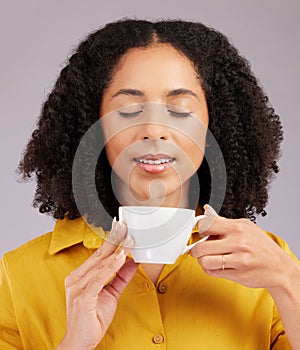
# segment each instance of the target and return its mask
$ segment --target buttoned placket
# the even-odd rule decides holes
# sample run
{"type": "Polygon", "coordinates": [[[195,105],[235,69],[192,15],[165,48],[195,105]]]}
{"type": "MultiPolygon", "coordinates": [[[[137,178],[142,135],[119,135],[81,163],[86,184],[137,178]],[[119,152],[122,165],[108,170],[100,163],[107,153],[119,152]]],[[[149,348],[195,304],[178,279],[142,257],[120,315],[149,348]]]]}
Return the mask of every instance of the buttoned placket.
{"type": "Polygon", "coordinates": [[[166,338],[165,332],[161,316],[160,307],[157,296],[157,288],[140,266],[137,272],[139,280],[140,280],[138,294],[142,297],[147,299],[147,304],[148,312],[151,313],[151,318],[155,321],[150,325],[152,336],[148,338],[149,345],[149,350],[153,345],[153,350],[158,348],[163,350],[167,349],[166,338]]]}
{"type": "MultiPolygon", "coordinates": [[[[151,340],[154,348],[167,349],[167,335],[166,337],[162,316],[162,309],[164,302],[164,298],[167,298],[168,282],[168,278],[178,267],[182,259],[184,259],[184,256],[180,256],[174,265],[165,265],[165,266],[160,275],[155,286],[141,266],[139,267],[138,271],[139,277],[143,279],[144,283],[144,297],[147,297],[147,304],[149,312],[151,312],[152,318],[154,314],[157,323],[150,326],[153,328],[153,335],[151,340]]],[[[140,287],[140,292],[142,292],[142,288],[140,287]]]]}

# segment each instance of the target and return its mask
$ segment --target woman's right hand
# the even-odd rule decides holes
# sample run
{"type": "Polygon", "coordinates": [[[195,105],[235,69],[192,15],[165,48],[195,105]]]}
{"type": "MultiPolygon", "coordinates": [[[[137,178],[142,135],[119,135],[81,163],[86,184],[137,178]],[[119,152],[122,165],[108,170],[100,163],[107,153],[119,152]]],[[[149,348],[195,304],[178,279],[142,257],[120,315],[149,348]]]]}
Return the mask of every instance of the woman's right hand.
{"type": "Polygon", "coordinates": [[[78,268],[71,273],[65,280],[66,296],[67,327],[65,336],[57,349],[87,350],[94,349],[99,343],[103,337],[112,320],[116,310],[119,297],[132,278],[137,268],[138,264],[134,263],[132,259],[125,260],[127,255],[134,244],[133,240],[126,238],[121,247],[120,244],[126,235],[127,230],[126,225],[117,222],[113,222],[110,238],[88,259],[78,268]],[[112,279],[111,283],[106,282],[112,279]]]}

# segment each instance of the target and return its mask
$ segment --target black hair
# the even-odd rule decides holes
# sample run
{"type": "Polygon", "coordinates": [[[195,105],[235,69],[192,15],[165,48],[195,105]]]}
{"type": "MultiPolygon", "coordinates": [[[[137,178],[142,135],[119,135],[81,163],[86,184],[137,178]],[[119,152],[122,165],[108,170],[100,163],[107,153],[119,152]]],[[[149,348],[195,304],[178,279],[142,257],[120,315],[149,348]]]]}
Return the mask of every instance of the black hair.
{"type": "MultiPolygon", "coordinates": [[[[144,20],[124,19],[107,25],[90,34],[79,45],[60,74],[53,89],[44,103],[38,122],[19,165],[19,169],[24,179],[36,175],[37,185],[33,204],[42,212],[50,214],[59,219],[66,217],[73,219],[82,215],[77,208],[72,186],[72,165],[78,145],[83,136],[99,117],[99,107],[103,92],[111,80],[113,70],[122,56],[131,48],[150,46],[154,43],[165,43],[171,45],[186,56],[192,61],[206,95],[209,113],[209,129],[219,144],[225,161],[227,172],[226,194],[219,214],[231,218],[247,217],[254,221],[256,214],[266,214],[264,209],[268,200],[268,186],[278,168],[277,162],[280,154],[280,144],[283,138],[280,120],[269,103],[266,95],[251,71],[248,61],[239,54],[237,50],[223,34],[200,23],[178,20],[170,20],[153,22],[144,20]]],[[[98,160],[94,179],[100,201],[111,218],[117,215],[118,203],[111,188],[111,168],[103,151],[98,160]]],[[[218,158],[216,155],[214,165],[209,167],[205,159],[197,172],[201,187],[198,203],[201,207],[210,200],[212,176],[223,176],[218,165],[218,158]]],[[[100,209],[95,205],[96,199],[92,194],[88,198],[84,211],[89,221],[102,226],[100,209]]],[[[89,170],[86,163],[84,172],[89,170]]],[[[90,181],[87,176],[84,181],[90,181]]]]}

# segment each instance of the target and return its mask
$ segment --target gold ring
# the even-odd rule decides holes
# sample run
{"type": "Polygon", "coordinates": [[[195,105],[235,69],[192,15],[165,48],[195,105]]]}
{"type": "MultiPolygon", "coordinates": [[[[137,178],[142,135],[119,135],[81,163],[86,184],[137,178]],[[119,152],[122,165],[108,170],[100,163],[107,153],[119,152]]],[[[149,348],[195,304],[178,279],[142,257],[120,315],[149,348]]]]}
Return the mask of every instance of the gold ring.
{"type": "Polygon", "coordinates": [[[225,260],[224,255],[220,255],[222,256],[222,270],[226,269],[225,268],[225,260]]]}

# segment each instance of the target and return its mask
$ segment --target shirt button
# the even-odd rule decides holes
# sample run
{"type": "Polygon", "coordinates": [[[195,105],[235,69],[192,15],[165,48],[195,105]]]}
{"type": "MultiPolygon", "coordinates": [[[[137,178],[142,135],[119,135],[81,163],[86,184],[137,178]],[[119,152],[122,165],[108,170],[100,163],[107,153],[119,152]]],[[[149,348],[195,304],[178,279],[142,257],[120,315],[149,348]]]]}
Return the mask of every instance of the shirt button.
{"type": "Polygon", "coordinates": [[[162,334],[159,334],[155,335],[152,339],[155,344],[160,344],[164,342],[164,338],[162,334]]]}
{"type": "Polygon", "coordinates": [[[158,288],[159,293],[160,293],[164,294],[167,290],[167,288],[165,284],[161,283],[159,283],[158,288]]]}

